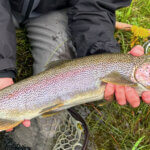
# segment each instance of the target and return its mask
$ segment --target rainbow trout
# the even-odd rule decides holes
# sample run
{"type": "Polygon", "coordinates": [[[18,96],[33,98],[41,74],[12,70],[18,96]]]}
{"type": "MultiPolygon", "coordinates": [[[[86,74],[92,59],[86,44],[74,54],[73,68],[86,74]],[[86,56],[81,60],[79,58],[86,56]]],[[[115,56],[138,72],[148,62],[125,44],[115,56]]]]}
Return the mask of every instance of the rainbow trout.
{"type": "Polygon", "coordinates": [[[0,91],[0,130],[6,130],[14,127],[21,123],[24,119],[31,119],[40,115],[44,117],[49,116],[52,114],[74,106],[89,102],[96,101],[100,100],[104,98],[104,92],[106,83],[111,83],[128,86],[135,87],[140,94],[142,91],[146,91],[150,89],[150,57],[148,56],[135,57],[128,54],[100,54],[77,59],[70,60],[51,64],[49,69],[37,75],[23,80],[0,91]]]}

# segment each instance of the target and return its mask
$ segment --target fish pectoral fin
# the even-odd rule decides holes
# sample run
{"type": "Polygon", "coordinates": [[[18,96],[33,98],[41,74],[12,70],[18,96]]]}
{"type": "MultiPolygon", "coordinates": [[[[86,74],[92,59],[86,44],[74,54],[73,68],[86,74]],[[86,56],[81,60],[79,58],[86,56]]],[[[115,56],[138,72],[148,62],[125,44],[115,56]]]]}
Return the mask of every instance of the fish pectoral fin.
{"type": "Polygon", "coordinates": [[[16,121],[12,120],[0,119],[0,131],[8,130],[9,129],[13,128],[17,126],[21,123],[23,122],[21,121],[16,121]]]}
{"type": "Polygon", "coordinates": [[[51,113],[52,114],[56,112],[54,111],[58,108],[59,108],[65,104],[61,103],[59,104],[57,104],[53,106],[48,107],[43,109],[40,113],[42,115],[46,113],[51,113]]]}
{"type": "Polygon", "coordinates": [[[106,77],[99,79],[102,81],[106,83],[112,83],[112,84],[125,86],[136,87],[137,85],[137,84],[127,79],[117,72],[113,72],[109,74],[105,76],[106,77]]]}

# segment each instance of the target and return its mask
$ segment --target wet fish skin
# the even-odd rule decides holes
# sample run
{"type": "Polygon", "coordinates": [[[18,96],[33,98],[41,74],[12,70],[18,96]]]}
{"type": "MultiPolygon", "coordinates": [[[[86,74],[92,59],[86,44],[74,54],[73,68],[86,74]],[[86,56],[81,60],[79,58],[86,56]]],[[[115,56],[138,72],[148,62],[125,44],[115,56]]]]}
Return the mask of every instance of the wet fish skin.
{"type": "MultiPolygon", "coordinates": [[[[56,112],[81,104],[86,103],[103,99],[104,96],[105,84],[102,84],[101,79],[112,72],[117,72],[124,77],[133,81],[137,83],[135,79],[135,70],[145,62],[150,63],[148,56],[135,57],[127,54],[100,54],[72,60],[66,61],[54,67],[35,76],[23,80],[0,91],[0,130],[5,130],[15,126],[25,119],[31,119],[45,113],[52,112],[56,112]]],[[[141,94],[143,86],[138,86],[137,89],[141,94]]]]}

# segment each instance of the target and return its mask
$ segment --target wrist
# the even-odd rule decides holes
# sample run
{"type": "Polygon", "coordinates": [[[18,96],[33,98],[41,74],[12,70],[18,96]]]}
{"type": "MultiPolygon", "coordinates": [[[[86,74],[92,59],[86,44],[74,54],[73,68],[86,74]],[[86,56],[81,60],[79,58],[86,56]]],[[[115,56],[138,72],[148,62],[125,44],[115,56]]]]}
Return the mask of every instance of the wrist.
{"type": "Polygon", "coordinates": [[[6,70],[0,70],[0,78],[6,78],[4,77],[11,78],[15,78],[16,74],[16,71],[14,70],[8,70],[4,69],[6,70]]]}

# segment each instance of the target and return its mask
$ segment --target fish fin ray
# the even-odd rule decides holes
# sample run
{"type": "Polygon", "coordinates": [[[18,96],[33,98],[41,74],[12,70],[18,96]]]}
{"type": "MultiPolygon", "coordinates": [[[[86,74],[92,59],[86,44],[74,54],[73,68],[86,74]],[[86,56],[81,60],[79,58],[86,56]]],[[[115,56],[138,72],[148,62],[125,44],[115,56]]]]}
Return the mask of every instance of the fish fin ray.
{"type": "Polygon", "coordinates": [[[106,83],[112,83],[112,84],[125,86],[136,87],[137,85],[137,84],[127,79],[117,72],[111,72],[111,73],[107,75],[103,78],[99,79],[102,81],[106,83]]]}
{"type": "Polygon", "coordinates": [[[70,61],[72,59],[68,60],[59,60],[53,61],[49,63],[48,62],[45,66],[46,70],[47,70],[54,67],[58,66],[70,61]]]}
{"type": "Polygon", "coordinates": [[[23,122],[21,121],[16,121],[12,120],[0,119],[0,131],[8,130],[9,129],[13,128],[17,126],[21,123],[23,122]]]}
{"type": "Polygon", "coordinates": [[[43,114],[42,115],[43,118],[52,117],[54,115],[58,114],[60,112],[47,112],[43,114]]]}
{"type": "Polygon", "coordinates": [[[42,114],[50,112],[54,112],[57,108],[59,108],[65,104],[61,103],[60,104],[56,104],[56,105],[45,108],[39,113],[42,114]]]}

